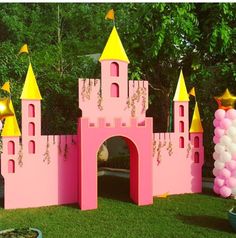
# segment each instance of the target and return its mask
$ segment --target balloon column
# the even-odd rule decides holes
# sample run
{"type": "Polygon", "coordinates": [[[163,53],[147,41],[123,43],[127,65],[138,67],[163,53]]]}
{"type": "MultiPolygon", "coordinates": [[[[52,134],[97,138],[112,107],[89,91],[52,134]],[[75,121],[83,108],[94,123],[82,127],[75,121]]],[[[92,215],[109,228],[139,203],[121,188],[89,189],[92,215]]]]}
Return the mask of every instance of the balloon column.
{"type": "Polygon", "coordinates": [[[225,92],[221,97],[215,97],[218,104],[219,108],[215,113],[215,118],[213,123],[215,127],[213,140],[215,144],[215,150],[213,154],[214,161],[214,166],[213,173],[215,177],[214,181],[214,185],[213,189],[216,194],[219,194],[223,197],[236,196],[236,111],[234,108],[236,97],[231,94],[227,88],[225,92]]]}

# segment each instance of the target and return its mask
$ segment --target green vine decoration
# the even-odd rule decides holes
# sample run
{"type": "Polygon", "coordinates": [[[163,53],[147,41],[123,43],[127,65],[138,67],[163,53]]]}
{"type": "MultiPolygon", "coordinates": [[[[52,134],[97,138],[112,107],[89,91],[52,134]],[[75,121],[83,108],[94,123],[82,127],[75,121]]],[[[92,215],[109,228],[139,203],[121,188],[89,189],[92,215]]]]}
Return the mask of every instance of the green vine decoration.
{"type": "Polygon", "coordinates": [[[99,110],[102,111],[103,109],[102,103],[103,101],[101,90],[98,92],[98,100],[97,105],[99,110]]]}
{"type": "Polygon", "coordinates": [[[18,154],[18,164],[21,168],[23,165],[23,146],[21,142],[19,146],[20,148],[18,154]]]}
{"type": "Polygon", "coordinates": [[[48,136],[47,138],[46,151],[44,154],[44,159],[43,160],[44,162],[47,161],[47,164],[50,164],[51,160],[50,162],[50,159],[49,147],[50,147],[48,136]]]}
{"type": "Polygon", "coordinates": [[[192,148],[190,143],[188,143],[187,150],[187,158],[189,158],[189,155],[192,148]]]}

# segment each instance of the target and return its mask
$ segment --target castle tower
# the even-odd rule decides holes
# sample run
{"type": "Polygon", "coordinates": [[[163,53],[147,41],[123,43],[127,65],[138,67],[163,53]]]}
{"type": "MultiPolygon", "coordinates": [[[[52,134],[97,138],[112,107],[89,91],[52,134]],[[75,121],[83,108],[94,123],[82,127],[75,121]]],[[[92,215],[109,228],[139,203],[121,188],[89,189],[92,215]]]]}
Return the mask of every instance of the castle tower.
{"type": "Polygon", "coordinates": [[[148,105],[148,81],[128,81],[128,65],[129,61],[122,44],[116,29],[114,26],[100,59],[101,65],[101,82],[100,87],[102,99],[102,109],[98,111],[97,108],[98,103],[97,88],[98,83],[89,79],[79,80],[79,106],[82,111],[82,116],[78,121],[78,139],[79,143],[78,147],[78,202],[81,209],[84,210],[96,209],[98,205],[97,202],[97,152],[104,141],[117,136],[123,137],[129,147],[130,157],[130,197],[133,202],[139,205],[148,205],[153,203],[152,188],[152,164],[153,166],[152,153],[153,138],[152,129],[152,118],[146,117],[146,112],[148,105]],[[91,92],[88,97],[87,92],[91,92]],[[138,100],[138,95],[138,91],[140,100],[138,100]],[[130,99],[130,103],[126,102],[130,99]]]}
{"type": "Polygon", "coordinates": [[[190,130],[190,139],[192,147],[192,164],[193,162],[192,169],[192,174],[195,174],[194,178],[192,182],[192,186],[193,192],[202,192],[202,168],[204,161],[204,157],[203,136],[203,130],[197,102],[196,101],[191,125],[190,130]]]}
{"type": "Polygon", "coordinates": [[[182,148],[186,147],[186,144],[189,138],[188,139],[189,133],[188,135],[189,127],[189,99],[189,95],[188,95],[182,70],[181,70],[176,90],[175,95],[173,100],[174,102],[174,132],[178,135],[179,139],[179,147],[182,148]]]}
{"type": "Polygon", "coordinates": [[[128,78],[127,80],[128,72],[128,68],[129,60],[124,49],[115,26],[114,26],[99,60],[101,63],[101,74],[102,94],[104,102],[108,102],[111,104],[115,103],[116,106],[124,108],[127,99],[128,93],[128,78]]]}
{"type": "Polygon", "coordinates": [[[41,135],[41,102],[42,98],[38,87],[31,63],[29,65],[27,74],[21,97],[22,103],[22,140],[24,145],[28,145],[28,148],[24,148],[25,152],[32,154],[36,154],[37,150],[36,145],[36,138],[41,135]]]}
{"type": "Polygon", "coordinates": [[[21,135],[18,124],[16,118],[14,108],[11,100],[9,106],[14,115],[15,116],[7,117],[5,120],[4,126],[1,134],[2,138],[2,153],[0,162],[1,164],[0,169],[1,167],[1,173],[4,178],[4,208],[8,207],[8,203],[11,202],[12,198],[11,190],[9,188],[9,182],[11,182],[12,176],[17,170],[19,165],[18,154],[20,147],[19,142],[19,138],[21,135]]]}
{"type": "Polygon", "coordinates": [[[196,101],[191,125],[190,130],[190,136],[191,144],[193,145],[192,154],[192,158],[194,162],[194,163],[198,164],[203,162],[203,149],[202,151],[203,144],[203,128],[201,122],[198,106],[197,102],[196,101]]]}

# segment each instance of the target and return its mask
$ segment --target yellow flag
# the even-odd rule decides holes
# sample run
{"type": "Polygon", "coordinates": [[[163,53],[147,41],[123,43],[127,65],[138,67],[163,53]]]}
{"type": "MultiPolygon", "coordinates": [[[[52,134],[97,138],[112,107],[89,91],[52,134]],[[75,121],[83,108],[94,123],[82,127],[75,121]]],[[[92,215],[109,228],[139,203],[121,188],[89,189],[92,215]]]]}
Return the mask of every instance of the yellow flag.
{"type": "Polygon", "coordinates": [[[111,20],[114,20],[115,18],[114,10],[112,9],[110,9],[107,13],[105,17],[106,21],[107,19],[111,20]]]}
{"type": "Polygon", "coordinates": [[[169,193],[167,192],[163,194],[156,196],[159,198],[167,198],[169,195],[169,193]]]}
{"type": "Polygon", "coordinates": [[[21,48],[19,52],[19,54],[23,53],[27,53],[28,54],[29,53],[28,49],[28,45],[26,44],[24,44],[21,48]]]}
{"type": "Polygon", "coordinates": [[[194,86],[190,91],[189,94],[190,95],[194,96],[195,97],[196,97],[195,90],[194,86]]]}
{"type": "Polygon", "coordinates": [[[5,82],[1,89],[7,91],[9,94],[10,92],[10,82],[8,81],[6,82],[5,82]]]}

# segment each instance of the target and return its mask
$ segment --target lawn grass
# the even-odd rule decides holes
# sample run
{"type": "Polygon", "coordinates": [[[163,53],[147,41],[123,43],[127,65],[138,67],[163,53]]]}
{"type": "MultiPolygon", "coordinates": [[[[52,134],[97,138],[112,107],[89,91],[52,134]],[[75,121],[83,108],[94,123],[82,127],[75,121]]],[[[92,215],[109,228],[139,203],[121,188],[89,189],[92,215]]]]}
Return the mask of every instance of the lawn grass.
{"type": "Polygon", "coordinates": [[[107,176],[103,176],[99,178],[99,209],[91,211],[80,211],[76,205],[66,206],[56,206],[40,208],[28,209],[8,210],[0,209],[0,229],[5,229],[13,227],[23,227],[27,226],[39,228],[43,233],[43,238],[75,238],[84,237],[88,238],[101,237],[152,237],[171,238],[194,237],[199,238],[204,237],[225,238],[236,237],[236,233],[233,233],[227,219],[227,211],[233,205],[233,200],[219,198],[210,193],[185,195],[171,196],[165,199],[155,198],[152,206],[139,207],[129,202],[129,192],[128,179],[107,176]]]}

